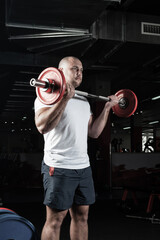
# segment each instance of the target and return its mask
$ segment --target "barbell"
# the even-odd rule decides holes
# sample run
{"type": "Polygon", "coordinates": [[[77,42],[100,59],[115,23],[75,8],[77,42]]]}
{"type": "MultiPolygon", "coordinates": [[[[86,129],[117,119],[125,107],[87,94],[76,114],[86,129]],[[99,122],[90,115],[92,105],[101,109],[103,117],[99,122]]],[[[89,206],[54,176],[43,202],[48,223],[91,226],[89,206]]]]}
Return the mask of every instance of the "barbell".
{"type": "MultiPolygon", "coordinates": [[[[43,70],[38,77],[38,79],[32,78],[30,81],[30,85],[34,87],[36,87],[36,92],[37,96],[42,103],[46,105],[49,105],[54,104],[61,100],[65,92],[66,86],[66,82],[65,77],[62,71],[59,69],[52,67],[50,67],[43,70]]],[[[128,89],[123,89],[118,91],[115,95],[119,98],[119,103],[112,107],[113,112],[118,116],[127,118],[134,114],[137,108],[138,102],[136,94],[132,91],[128,89]]],[[[85,92],[81,91],[75,90],[75,94],[86,97],[93,98],[101,100],[106,101],[106,102],[112,100],[108,97],[103,96],[99,96],[85,92]]]]}

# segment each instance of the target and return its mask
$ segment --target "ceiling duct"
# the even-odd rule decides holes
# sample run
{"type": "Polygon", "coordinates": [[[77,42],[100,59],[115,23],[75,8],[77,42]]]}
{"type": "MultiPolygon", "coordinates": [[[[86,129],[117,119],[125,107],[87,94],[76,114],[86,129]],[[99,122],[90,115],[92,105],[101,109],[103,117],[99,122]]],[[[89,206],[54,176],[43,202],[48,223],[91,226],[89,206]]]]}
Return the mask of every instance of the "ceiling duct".
{"type": "Polygon", "coordinates": [[[151,35],[160,36],[160,24],[152,23],[141,22],[141,34],[151,35]]]}
{"type": "Polygon", "coordinates": [[[156,44],[160,44],[160,17],[158,16],[145,15],[141,14],[131,13],[112,11],[104,11],[97,20],[92,26],[91,30],[94,37],[98,39],[119,41],[122,42],[132,42],[143,43],[156,44]]]}

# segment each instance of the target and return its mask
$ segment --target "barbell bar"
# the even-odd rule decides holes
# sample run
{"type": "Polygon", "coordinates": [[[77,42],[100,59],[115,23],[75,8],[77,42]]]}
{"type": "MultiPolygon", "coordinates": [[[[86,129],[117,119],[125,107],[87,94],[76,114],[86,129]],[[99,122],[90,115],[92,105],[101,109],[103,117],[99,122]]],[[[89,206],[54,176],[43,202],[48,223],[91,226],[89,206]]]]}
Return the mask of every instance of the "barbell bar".
{"type": "MultiPolygon", "coordinates": [[[[30,81],[30,85],[36,87],[42,88],[44,92],[45,91],[49,93],[54,92],[55,88],[55,83],[53,79],[52,81],[48,79],[39,80],[34,78],[33,77],[30,81]]],[[[91,94],[87,92],[76,90],[75,89],[75,93],[78,95],[86,97],[91,98],[97,99],[105,101],[110,101],[111,99],[109,97],[94,95],[95,94],[91,94]]],[[[121,108],[125,107],[127,103],[126,102],[122,97],[119,101],[119,103],[121,107],[121,108]]],[[[46,102],[45,103],[46,105],[46,102]]]]}
{"type": "MultiPolygon", "coordinates": [[[[42,91],[50,92],[54,92],[55,88],[55,83],[53,79],[51,83],[49,79],[43,79],[41,80],[33,78],[30,80],[30,85],[34,87],[38,87],[43,89],[42,91]]],[[[95,98],[100,100],[109,101],[110,101],[110,98],[109,97],[99,96],[82,91],[76,90],[75,89],[75,93],[78,95],[90,98],[95,98]]]]}
{"type": "MultiPolygon", "coordinates": [[[[65,78],[63,72],[59,69],[53,67],[49,67],[49,68],[44,69],[39,76],[38,79],[33,78],[30,80],[30,84],[32,87],[36,87],[36,92],[37,96],[42,103],[46,105],[54,104],[62,99],[63,96],[66,88],[66,83],[65,78]]],[[[119,91],[115,94],[115,95],[119,97],[119,103],[116,105],[112,107],[113,112],[118,116],[127,118],[134,114],[137,108],[138,102],[136,95],[134,92],[128,89],[123,89],[119,91]]],[[[78,95],[90,98],[106,101],[106,102],[112,100],[108,97],[102,96],[99,96],[85,92],[77,90],[74,92],[78,95]]]]}

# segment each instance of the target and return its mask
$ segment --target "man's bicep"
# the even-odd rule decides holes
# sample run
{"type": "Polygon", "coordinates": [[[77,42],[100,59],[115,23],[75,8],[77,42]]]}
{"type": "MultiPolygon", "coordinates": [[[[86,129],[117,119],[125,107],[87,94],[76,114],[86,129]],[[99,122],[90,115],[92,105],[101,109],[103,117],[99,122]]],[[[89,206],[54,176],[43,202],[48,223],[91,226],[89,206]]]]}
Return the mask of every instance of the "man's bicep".
{"type": "Polygon", "coordinates": [[[38,109],[35,113],[35,123],[37,127],[40,123],[41,121],[42,123],[44,118],[45,120],[46,112],[49,110],[47,109],[49,108],[46,107],[38,109]]]}
{"type": "Polygon", "coordinates": [[[46,113],[45,112],[49,109],[46,107],[45,107],[38,109],[35,113],[35,118],[37,118],[41,115],[46,113]]]}

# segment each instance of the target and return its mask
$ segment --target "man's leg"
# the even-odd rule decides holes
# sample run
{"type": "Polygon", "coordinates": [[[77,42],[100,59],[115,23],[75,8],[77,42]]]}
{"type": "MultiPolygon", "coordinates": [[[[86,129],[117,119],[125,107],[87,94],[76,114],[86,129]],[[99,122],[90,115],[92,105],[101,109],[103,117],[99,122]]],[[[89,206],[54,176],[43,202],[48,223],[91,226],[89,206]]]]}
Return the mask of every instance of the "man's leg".
{"type": "Polygon", "coordinates": [[[63,211],[59,211],[52,209],[47,206],[46,207],[46,221],[42,231],[41,240],[59,240],[60,235],[60,231],[63,220],[65,217],[68,211],[68,210],[63,211]]]}
{"type": "Polygon", "coordinates": [[[71,218],[70,232],[70,236],[71,240],[88,240],[88,220],[89,206],[85,205],[73,205],[73,207],[69,210],[71,218]]]}

